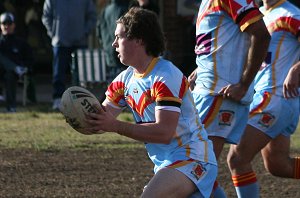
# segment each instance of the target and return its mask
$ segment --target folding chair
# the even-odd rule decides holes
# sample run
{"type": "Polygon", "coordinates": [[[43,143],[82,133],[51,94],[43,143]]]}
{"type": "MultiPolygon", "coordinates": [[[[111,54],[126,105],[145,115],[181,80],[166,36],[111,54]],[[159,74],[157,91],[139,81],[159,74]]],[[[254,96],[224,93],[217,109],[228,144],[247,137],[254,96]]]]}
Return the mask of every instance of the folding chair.
{"type": "Polygon", "coordinates": [[[104,93],[107,87],[107,69],[105,59],[105,54],[103,50],[99,49],[77,49],[72,55],[72,66],[71,70],[72,78],[72,84],[75,85],[84,87],[88,89],[95,94],[97,98],[101,101],[104,97],[104,93]]]}

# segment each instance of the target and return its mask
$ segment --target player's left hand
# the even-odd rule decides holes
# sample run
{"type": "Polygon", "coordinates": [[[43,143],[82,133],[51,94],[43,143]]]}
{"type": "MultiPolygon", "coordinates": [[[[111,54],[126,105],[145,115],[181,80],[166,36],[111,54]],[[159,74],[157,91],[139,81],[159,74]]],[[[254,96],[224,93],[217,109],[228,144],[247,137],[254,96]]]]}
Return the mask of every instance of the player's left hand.
{"type": "Polygon", "coordinates": [[[236,102],[240,102],[240,101],[245,95],[248,89],[248,88],[243,87],[241,84],[237,83],[238,84],[230,84],[222,88],[218,93],[224,97],[225,98],[232,100],[236,102]]]}

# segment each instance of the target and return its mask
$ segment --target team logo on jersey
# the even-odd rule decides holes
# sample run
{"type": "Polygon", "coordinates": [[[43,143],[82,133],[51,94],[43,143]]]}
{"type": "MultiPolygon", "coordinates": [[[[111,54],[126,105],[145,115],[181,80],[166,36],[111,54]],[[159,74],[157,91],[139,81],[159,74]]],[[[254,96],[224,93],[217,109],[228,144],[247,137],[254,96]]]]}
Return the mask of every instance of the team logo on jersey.
{"type": "Polygon", "coordinates": [[[137,94],[138,93],[138,89],[136,88],[134,88],[133,91],[133,93],[137,94]]]}
{"type": "Polygon", "coordinates": [[[220,110],[219,115],[219,125],[224,125],[231,126],[232,120],[233,120],[234,112],[229,110],[220,110]]]}
{"type": "Polygon", "coordinates": [[[196,178],[198,181],[206,171],[201,164],[196,162],[194,166],[192,171],[191,172],[196,178]]]}
{"type": "Polygon", "coordinates": [[[269,127],[270,127],[275,119],[275,116],[271,115],[273,114],[267,113],[262,113],[260,120],[257,122],[263,126],[268,128],[269,127]]]}

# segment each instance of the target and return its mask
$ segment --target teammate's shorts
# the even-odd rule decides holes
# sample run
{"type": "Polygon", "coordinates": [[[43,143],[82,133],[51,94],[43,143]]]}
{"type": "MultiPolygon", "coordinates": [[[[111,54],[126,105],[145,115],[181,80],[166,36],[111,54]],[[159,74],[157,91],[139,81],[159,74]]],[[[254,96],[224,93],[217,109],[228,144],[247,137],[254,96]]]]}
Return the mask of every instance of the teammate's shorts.
{"type": "Polygon", "coordinates": [[[254,94],[254,99],[250,106],[250,113],[249,117],[248,124],[258,129],[270,137],[274,138],[280,134],[288,137],[295,132],[298,124],[299,116],[299,98],[295,98],[285,99],[280,96],[273,95],[267,92],[259,92],[254,94]]]}
{"type": "Polygon", "coordinates": [[[174,168],[179,171],[186,175],[197,187],[199,191],[203,197],[210,197],[210,196],[212,192],[213,185],[216,179],[218,170],[218,166],[208,163],[197,161],[190,159],[191,160],[181,161],[177,161],[174,163],[167,166],[169,168],[174,168]]]}
{"type": "Polygon", "coordinates": [[[231,100],[225,99],[221,96],[209,96],[211,95],[206,96],[200,95],[194,92],[193,95],[198,112],[207,132],[209,136],[216,136],[225,138],[226,142],[236,144],[238,143],[243,133],[246,126],[249,112],[249,105],[245,105],[240,103],[235,102],[231,100]]]}

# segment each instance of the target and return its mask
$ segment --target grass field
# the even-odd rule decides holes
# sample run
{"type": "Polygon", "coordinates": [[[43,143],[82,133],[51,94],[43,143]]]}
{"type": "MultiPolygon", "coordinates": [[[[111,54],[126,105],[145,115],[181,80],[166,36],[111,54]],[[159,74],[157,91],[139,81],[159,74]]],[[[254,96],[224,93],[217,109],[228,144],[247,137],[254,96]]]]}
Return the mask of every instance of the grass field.
{"type": "MultiPolygon", "coordinates": [[[[48,106],[35,106],[20,110],[15,114],[0,113],[0,197],[122,197],[138,197],[143,187],[152,176],[152,165],[146,154],[143,143],[139,142],[111,133],[87,136],[76,132],[65,122],[62,114],[49,111],[48,106]]],[[[263,170],[261,161],[258,156],[254,164],[258,170],[259,178],[267,188],[261,189],[262,197],[300,197],[300,186],[299,181],[288,179],[282,179],[271,176],[263,170]]],[[[225,153],[222,158],[219,179],[230,197],[235,197],[225,162],[225,153]]],[[[292,139],[291,151],[293,155],[300,152],[300,133],[298,129],[292,139]]],[[[132,121],[132,116],[127,113],[123,113],[118,119],[132,121]]]]}

